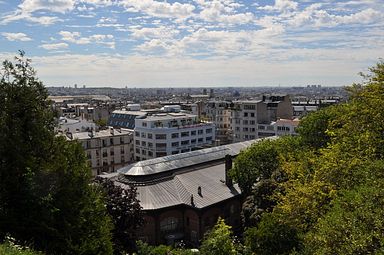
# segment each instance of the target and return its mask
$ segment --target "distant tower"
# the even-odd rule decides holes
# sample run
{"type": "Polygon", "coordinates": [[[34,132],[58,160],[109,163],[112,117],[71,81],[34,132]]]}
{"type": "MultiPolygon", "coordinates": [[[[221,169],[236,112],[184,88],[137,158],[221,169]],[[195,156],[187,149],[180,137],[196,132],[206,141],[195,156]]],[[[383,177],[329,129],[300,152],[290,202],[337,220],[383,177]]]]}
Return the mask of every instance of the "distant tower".
{"type": "Polygon", "coordinates": [[[76,85],[75,83],[74,88],[77,89],[77,84],[76,85]]]}
{"type": "Polygon", "coordinates": [[[205,87],[203,90],[203,95],[207,95],[207,89],[205,87]]]}

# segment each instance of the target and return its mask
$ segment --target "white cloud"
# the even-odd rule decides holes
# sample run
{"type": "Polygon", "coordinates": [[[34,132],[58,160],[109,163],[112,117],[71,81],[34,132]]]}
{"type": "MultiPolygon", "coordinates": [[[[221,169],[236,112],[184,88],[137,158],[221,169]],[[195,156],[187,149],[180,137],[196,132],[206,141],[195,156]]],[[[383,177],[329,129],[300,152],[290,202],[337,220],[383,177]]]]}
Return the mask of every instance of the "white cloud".
{"type": "Polygon", "coordinates": [[[313,4],[301,11],[296,12],[292,17],[287,19],[286,23],[295,27],[307,26],[324,27],[331,27],[346,24],[368,24],[383,19],[384,15],[380,12],[371,8],[370,8],[347,15],[341,15],[331,14],[325,9],[321,9],[322,5],[318,3],[317,4],[313,4]]]}
{"type": "Polygon", "coordinates": [[[199,8],[203,10],[198,14],[198,18],[208,22],[216,22],[223,25],[231,25],[244,24],[252,22],[255,18],[253,14],[249,12],[243,13],[237,13],[236,9],[242,6],[241,4],[237,3],[232,0],[218,0],[210,1],[198,0],[194,0],[199,4],[199,8]]]}
{"type": "Polygon", "coordinates": [[[112,49],[116,48],[115,47],[114,36],[110,34],[104,35],[106,34],[95,34],[88,37],[83,37],[80,32],[60,31],[58,34],[62,36],[61,40],[68,42],[81,45],[95,43],[104,45],[112,49]]]}
{"type": "Polygon", "coordinates": [[[61,20],[57,17],[53,16],[33,16],[33,13],[39,11],[47,11],[53,13],[59,13],[63,14],[73,10],[75,7],[75,0],[54,0],[56,1],[48,0],[24,0],[13,13],[7,15],[2,18],[1,24],[6,24],[14,21],[21,20],[25,20],[43,25],[51,25],[61,20]]]}
{"type": "Polygon", "coordinates": [[[54,44],[43,44],[38,47],[40,47],[47,50],[55,50],[68,48],[68,44],[66,43],[56,43],[54,44]]]}
{"type": "Polygon", "coordinates": [[[210,86],[232,86],[241,85],[245,86],[266,85],[275,85],[279,84],[295,86],[313,83],[325,85],[347,85],[361,80],[357,73],[374,63],[371,58],[377,56],[378,50],[356,50],[352,56],[347,50],[340,52],[336,50],[318,51],[312,58],[313,52],[309,50],[301,53],[302,59],[291,61],[283,60],[289,52],[283,50],[275,53],[281,56],[279,61],[271,61],[267,58],[265,59],[238,57],[230,59],[197,59],[181,57],[169,57],[165,62],[163,57],[151,57],[120,55],[87,55],[71,54],[40,57],[32,57],[35,66],[39,73],[40,79],[48,86],[56,85],[65,86],[76,83],[91,86],[104,86],[131,87],[140,86],[144,87],[171,86],[191,86],[199,84],[210,86]],[[324,55],[333,57],[326,60],[324,55]],[[324,58],[317,59],[322,53],[324,58]]]}
{"type": "Polygon", "coordinates": [[[269,11],[275,11],[284,12],[294,10],[296,10],[298,6],[298,3],[294,1],[290,0],[275,0],[275,4],[273,6],[269,5],[260,7],[257,8],[259,9],[269,11]]]}
{"type": "Polygon", "coordinates": [[[9,33],[5,32],[1,34],[8,40],[11,41],[29,41],[33,40],[24,33],[9,33]]]}
{"type": "Polygon", "coordinates": [[[25,0],[18,6],[22,13],[31,13],[40,10],[44,10],[52,12],[61,13],[65,13],[74,9],[75,5],[75,0],[53,0],[55,1],[49,0],[25,0]]]}
{"type": "Polygon", "coordinates": [[[170,27],[162,26],[158,27],[150,28],[152,27],[137,28],[133,28],[131,29],[132,35],[132,37],[142,39],[149,39],[160,38],[167,39],[173,38],[179,34],[179,31],[170,27]]]}
{"type": "Polygon", "coordinates": [[[154,17],[171,18],[180,19],[184,19],[192,16],[196,6],[189,4],[184,4],[177,2],[171,3],[152,0],[122,0],[119,4],[125,7],[127,10],[132,11],[142,12],[146,14],[154,17]]]}

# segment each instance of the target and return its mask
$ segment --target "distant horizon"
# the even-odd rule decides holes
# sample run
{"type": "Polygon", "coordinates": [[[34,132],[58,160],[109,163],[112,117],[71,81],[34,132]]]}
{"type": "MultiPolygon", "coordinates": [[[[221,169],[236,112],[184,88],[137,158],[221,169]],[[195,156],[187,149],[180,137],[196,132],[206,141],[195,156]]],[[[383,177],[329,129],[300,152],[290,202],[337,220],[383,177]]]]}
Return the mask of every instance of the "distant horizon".
{"type": "MultiPolygon", "coordinates": [[[[179,86],[175,85],[175,86],[152,87],[138,87],[140,86],[130,87],[131,86],[125,87],[103,86],[87,86],[83,88],[83,85],[79,86],[76,88],[72,85],[73,86],[47,86],[44,84],[46,88],[57,88],[76,89],[185,89],[214,88],[228,89],[231,88],[235,89],[248,88],[308,88],[307,86],[317,85],[321,85],[320,89],[321,88],[340,88],[345,86],[343,85],[331,85],[327,86],[319,84],[296,85],[292,86],[288,85],[269,85],[271,86],[264,85],[256,86],[258,85],[250,86],[219,86],[221,85],[214,86],[202,86],[198,85],[191,87],[179,86]]],[[[344,85],[347,86],[349,85],[344,85]]]]}
{"type": "Polygon", "coordinates": [[[361,82],[360,72],[367,73],[384,55],[384,6],[382,0],[302,0],[164,0],[22,0],[8,1],[0,0],[0,60],[11,59],[21,48],[31,60],[39,78],[48,86],[57,87],[78,84],[95,87],[107,86],[116,87],[170,87],[265,86],[296,86],[292,84],[320,84],[324,86],[344,86],[361,82]]]}

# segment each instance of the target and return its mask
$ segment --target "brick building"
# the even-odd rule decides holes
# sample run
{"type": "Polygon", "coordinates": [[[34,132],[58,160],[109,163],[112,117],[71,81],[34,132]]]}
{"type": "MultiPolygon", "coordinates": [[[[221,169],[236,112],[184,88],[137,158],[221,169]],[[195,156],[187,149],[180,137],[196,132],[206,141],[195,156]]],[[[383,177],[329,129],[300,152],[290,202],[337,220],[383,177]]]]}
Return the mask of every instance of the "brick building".
{"type": "Polygon", "coordinates": [[[102,175],[101,177],[112,179],[118,185],[125,187],[132,185],[137,186],[138,198],[145,213],[146,225],[137,232],[139,238],[151,244],[171,244],[181,239],[189,245],[197,246],[205,233],[216,223],[218,217],[224,218],[227,224],[231,225],[235,233],[241,229],[241,192],[237,184],[233,184],[228,175],[228,171],[232,166],[232,158],[239,154],[241,150],[249,146],[258,140],[244,142],[221,146],[141,161],[120,169],[117,173],[102,175]]]}

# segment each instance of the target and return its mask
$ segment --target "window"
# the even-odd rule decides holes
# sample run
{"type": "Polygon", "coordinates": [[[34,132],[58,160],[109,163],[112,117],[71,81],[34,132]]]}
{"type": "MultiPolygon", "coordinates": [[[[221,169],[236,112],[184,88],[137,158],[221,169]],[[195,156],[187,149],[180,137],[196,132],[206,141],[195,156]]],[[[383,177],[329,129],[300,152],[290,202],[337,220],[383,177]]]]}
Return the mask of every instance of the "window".
{"type": "Polygon", "coordinates": [[[146,137],[146,133],[142,132],[141,135],[142,138],[145,138],[146,137]]]}
{"type": "Polygon", "coordinates": [[[114,154],[114,149],[112,147],[110,150],[110,155],[113,156],[114,154]]]}
{"type": "Polygon", "coordinates": [[[140,140],[136,140],[135,143],[136,145],[140,145],[140,140]]]}
{"type": "Polygon", "coordinates": [[[206,129],[206,132],[207,134],[212,133],[212,128],[208,128],[210,129],[206,129]]]}
{"type": "Polygon", "coordinates": [[[188,145],[190,141],[188,140],[184,140],[186,141],[181,141],[181,145],[188,145]]]}
{"type": "Polygon", "coordinates": [[[147,122],[143,122],[142,125],[143,127],[147,127],[147,122]]]}
{"type": "Polygon", "coordinates": [[[167,156],[167,153],[165,152],[156,152],[156,157],[160,157],[167,156]]]}
{"type": "Polygon", "coordinates": [[[177,149],[176,151],[172,151],[172,153],[170,154],[174,155],[179,153],[179,151],[177,149]]]}
{"type": "Polygon", "coordinates": [[[191,144],[196,144],[196,139],[192,139],[191,142],[191,144]]]}
{"type": "Polygon", "coordinates": [[[198,142],[200,143],[203,142],[203,138],[198,138],[198,142]]]}
{"type": "Polygon", "coordinates": [[[140,149],[138,148],[136,148],[136,153],[140,154],[140,149]]]}
{"type": "Polygon", "coordinates": [[[256,106],[254,105],[249,105],[245,104],[244,107],[245,110],[255,110],[256,108],[256,106]]]}
{"type": "Polygon", "coordinates": [[[179,133],[172,133],[172,136],[170,137],[174,138],[178,138],[179,137],[179,133]]]}
{"type": "Polygon", "coordinates": [[[113,138],[110,138],[110,145],[113,145],[114,143],[113,138]]]}
{"type": "Polygon", "coordinates": [[[181,137],[188,137],[189,135],[189,131],[187,132],[181,132],[181,137]]]}
{"type": "Polygon", "coordinates": [[[265,126],[260,126],[259,124],[258,129],[261,130],[265,130],[265,126]]]}
{"type": "Polygon", "coordinates": [[[136,131],[135,132],[135,136],[138,137],[140,136],[140,132],[136,131]]]}
{"type": "Polygon", "coordinates": [[[153,143],[149,142],[148,143],[148,147],[151,148],[153,147],[153,143]]]}
{"type": "Polygon", "coordinates": [[[120,144],[124,144],[124,137],[120,137],[120,144]]]}
{"type": "Polygon", "coordinates": [[[166,147],[166,143],[156,143],[156,148],[165,149],[166,147]]]}
{"type": "Polygon", "coordinates": [[[244,128],[243,129],[244,132],[248,132],[248,128],[246,127],[244,128]]]}
{"type": "Polygon", "coordinates": [[[196,134],[196,129],[195,131],[191,131],[191,136],[195,136],[196,134]]]}
{"type": "Polygon", "coordinates": [[[152,133],[148,133],[147,137],[148,139],[152,139],[153,137],[152,133]]]}
{"type": "Polygon", "coordinates": [[[120,149],[121,154],[124,154],[124,146],[121,146],[120,149]]]}
{"type": "Polygon", "coordinates": [[[162,232],[166,232],[171,231],[177,229],[179,220],[178,219],[173,217],[170,217],[165,219],[160,222],[160,229],[162,232]]]}
{"type": "Polygon", "coordinates": [[[148,151],[148,156],[153,156],[153,152],[152,151],[148,151]]]}
{"type": "Polygon", "coordinates": [[[179,142],[172,142],[171,146],[174,147],[178,147],[179,146],[179,142]]]}
{"type": "Polygon", "coordinates": [[[166,134],[156,134],[155,137],[156,139],[161,140],[165,140],[166,138],[166,134]]]}
{"type": "Polygon", "coordinates": [[[248,120],[243,120],[243,125],[248,125],[248,120]]]}
{"type": "Polygon", "coordinates": [[[141,153],[142,155],[146,155],[146,150],[142,150],[141,153]]]}
{"type": "Polygon", "coordinates": [[[246,112],[244,112],[244,117],[248,117],[248,113],[246,112]]]}
{"type": "Polygon", "coordinates": [[[206,137],[206,141],[212,141],[212,137],[206,137]]]}
{"type": "Polygon", "coordinates": [[[203,134],[203,130],[198,130],[198,134],[201,135],[199,134],[203,134]]]}
{"type": "Polygon", "coordinates": [[[255,117],[255,113],[251,112],[250,115],[251,117],[255,117]]]}
{"type": "Polygon", "coordinates": [[[142,141],[141,144],[142,146],[146,146],[146,141],[142,141]]]}

